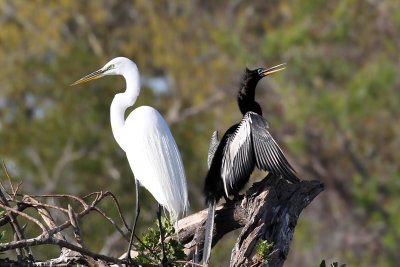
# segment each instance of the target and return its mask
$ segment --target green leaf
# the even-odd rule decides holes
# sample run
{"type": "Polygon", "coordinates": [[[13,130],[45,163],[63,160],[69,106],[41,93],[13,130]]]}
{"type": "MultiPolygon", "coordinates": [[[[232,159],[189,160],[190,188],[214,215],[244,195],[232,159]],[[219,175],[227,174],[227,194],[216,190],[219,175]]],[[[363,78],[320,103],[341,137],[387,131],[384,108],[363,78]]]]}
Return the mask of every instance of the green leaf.
{"type": "Polygon", "coordinates": [[[0,241],[2,241],[2,239],[3,239],[5,235],[5,231],[3,230],[0,234],[0,241]]]}
{"type": "Polygon", "coordinates": [[[263,240],[261,239],[259,243],[256,247],[257,254],[259,255],[263,262],[263,263],[267,264],[270,258],[270,254],[274,244],[273,242],[269,243],[268,242],[267,240],[263,240]]]}
{"type": "MultiPolygon", "coordinates": [[[[140,250],[139,255],[133,260],[143,263],[151,263],[149,259],[157,263],[162,257],[162,248],[159,242],[160,234],[158,221],[156,220],[153,227],[149,227],[147,233],[143,234],[142,241],[145,246],[138,242],[135,242],[136,247],[140,250]]],[[[174,239],[170,239],[169,242],[164,243],[166,255],[168,259],[185,260],[186,256],[183,250],[183,245],[174,239]]],[[[168,237],[175,235],[175,230],[173,226],[166,218],[162,217],[161,222],[163,228],[164,234],[164,240],[168,237]]],[[[184,264],[176,264],[175,262],[174,266],[184,266],[184,264]]]]}

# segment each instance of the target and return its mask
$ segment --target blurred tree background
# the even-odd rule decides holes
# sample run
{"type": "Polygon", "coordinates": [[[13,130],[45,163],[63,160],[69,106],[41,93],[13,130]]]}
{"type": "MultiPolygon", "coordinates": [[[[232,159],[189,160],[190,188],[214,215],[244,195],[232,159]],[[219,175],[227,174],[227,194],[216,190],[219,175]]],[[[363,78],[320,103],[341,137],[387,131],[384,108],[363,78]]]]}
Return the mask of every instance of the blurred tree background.
{"type": "MultiPolygon", "coordinates": [[[[93,191],[109,190],[117,195],[124,212],[132,220],[134,209],[134,186],[132,174],[124,154],[113,138],[109,121],[109,106],[115,93],[124,87],[123,78],[109,77],[77,87],[69,87],[72,82],[97,69],[116,56],[126,56],[137,62],[142,78],[142,92],[135,105],[153,105],[165,117],[179,146],[186,170],[192,213],[205,207],[201,191],[207,168],[206,162],[209,139],[214,130],[224,131],[241,118],[235,98],[243,68],[268,67],[287,61],[287,69],[260,82],[256,96],[275,136],[302,179],[321,179],[325,184],[326,190],[306,209],[298,223],[286,266],[317,266],[323,259],[359,266],[392,266],[400,261],[400,152],[400,96],[400,2],[391,0],[295,1],[249,1],[235,0],[213,1],[118,1],[114,0],[78,1],[18,1],[0,0],[0,158],[4,160],[15,182],[22,180],[24,193],[68,193],[82,196],[93,191]]],[[[118,256],[125,250],[126,245],[104,219],[92,215],[91,221],[82,224],[87,246],[96,251],[118,256]]],[[[231,235],[212,251],[213,266],[226,266],[236,237],[231,235]]],[[[156,205],[151,196],[142,190],[142,211],[139,222],[142,232],[155,217],[156,205]]],[[[34,253],[40,257],[57,252],[39,248],[34,253]]],[[[1,181],[6,179],[4,171],[0,170],[1,181]]],[[[264,173],[258,173],[253,180],[262,177],[264,173]]]]}

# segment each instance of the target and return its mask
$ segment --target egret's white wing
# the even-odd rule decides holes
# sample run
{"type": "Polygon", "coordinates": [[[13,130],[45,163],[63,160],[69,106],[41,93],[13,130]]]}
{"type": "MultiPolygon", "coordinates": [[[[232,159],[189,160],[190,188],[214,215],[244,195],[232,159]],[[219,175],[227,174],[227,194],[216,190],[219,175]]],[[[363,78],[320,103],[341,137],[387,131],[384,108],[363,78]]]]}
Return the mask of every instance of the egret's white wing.
{"type": "Polygon", "coordinates": [[[178,148],[172,135],[166,123],[158,111],[145,105],[134,110],[128,117],[125,122],[124,131],[124,145],[128,160],[136,179],[149,191],[158,202],[166,208],[175,221],[179,215],[186,212],[189,206],[188,202],[187,187],[184,169],[178,148]]]}

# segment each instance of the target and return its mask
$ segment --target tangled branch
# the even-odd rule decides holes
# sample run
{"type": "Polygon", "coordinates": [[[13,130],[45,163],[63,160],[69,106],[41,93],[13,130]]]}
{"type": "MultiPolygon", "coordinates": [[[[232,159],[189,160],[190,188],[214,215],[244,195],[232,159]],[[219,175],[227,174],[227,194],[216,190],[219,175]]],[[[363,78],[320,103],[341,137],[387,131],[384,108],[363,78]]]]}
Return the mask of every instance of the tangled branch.
{"type": "MultiPolygon", "coordinates": [[[[0,243],[0,252],[16,250],[18,260],[0,259],[0,266],[61,266],[77,264],[83,264],[91,266],[124,265],[128,264],[124,257],[116,258],[93,252],[86,247],[79,226],[79,221],[93,211],[99,214],[109,222],[125,240],[129,240],[126,232],[130,231],[123,216],[117,198],[110,192],[94,192],[82,197],[64,194],[38,195],[20,194],[21,182],[14,187],[3,162],[11,191],[7,191],[4,185],[0,181],[0,207],[6,211],[0,218],[0,226],[10,223],[14,233],[14,240],[7,243],[0,243]],[[62,249],[59,258],[42,261],[35,260],[30,247],[38,246],[46,244],[56,245],[62,249]],[[118,212],[123,228],[102,210],[98,205],[106,198],[111,199],[118,212]],[[18,223],[18,216],[23,217],[40,229],[42,233],[32,238],[25,238],[23,228],[18,223]],[[69,202],[80,203],[78,212],[69,203],[67,208],[61,207],[41,202],[42,198],[64,198],[69,202]],[[51,211],[64,214],[66,219],[57,225],[51,215],[51,211]],[[64,235],[65,229],[72,229],[74,234],[74,241],[67,241],[64,235]],[[30,207],[38,212],[31,216],[24,211],[30,207]]],[[[264,265],[267,256],[269,266],[282,266],[287,256],[290,244],[298,218],[301,212],[323,189],[323,185],[316,181],[305,181],[295,184],[289,183],[285,180],[270,174],[260,182],[254,184],[243,196],[230,202],[219,205],[216,210],[212,247],[227,233],[239,228],[243,228],[232,251],[231,260],[231,266],[259,266],[264,265]],[[257,251],[258,245],[267,241],[273,245],[271,252],[261,256],[257,251]]],[[[185,252],[188,260],[193,259],[194,255],[201,256],[204,239],[207,210],[203,210],[182,219],[178,223],[180,230],[179,235],[169,237],[164,241],[169,242],[173,239],[178,239],[185,247],[185,252]]],[[[145,255],[141,255],[150,263],[128,262],[134,266],[160,266],[157,261],[157,256],[152,260],[145,255]]],[[[170,263],[182,264],[189,263],[193,266],[201,266],[200,264],[182,260],[172,259],[170,263]]],[[[153,250],[137,238],[143,251],[154,254],[153,250]]],[[[139,252],[139,248],[134,249],[139,252]]]]}
{"type": "MultiPolygon", "coordinates": [[[[121,227],[99,207],[100,202],[107,197],[111,198],[126,229],[130,231],[123,216],[118,202],[115,196],[110,192],[95,192],[81,198],[76,196],[64,194],[36,195],[25,195],[18,192],[21,186],[21,182],[15,188],[10,178],[4,162],[3,167],[6,172],[11,192],[8,192],[4,185],[0,182],[0,207],[6,211],[4,215],[0,217],[0,226],[11,223],[12,228],[15,233],[13,241],[5,243],[0,243],[0,252],[12,250],[16,249],[18,258],[18,265],[50,266],[59,263],[74,263],[78,259],[86,259],[86,263],[93,265],[98,265],[99,261],[105,264],[122,264],[126,263],[124,260],[95,253],[85,248],[78,221],[93,211],[101,215],[112,224],[125,240],[130,240],[121,227]],[[54,259],[43,262],[35,261],[30,248],[34,246],[44,245],[51,244],[56,245],[62,248],[61,255],[58,259],[54,259]],[[53,205],[44,203],[39,200],[41,198],[64,198],[81,204],[82,210],[77,213],[73,210],[71,205],[68,205],[68,209],[53,205]],[[41,229],[41,233],[37,236],[33,238],[25,238],[23,229],[18,222],[17,216],[21,216],[36,225],[41,229]],[[54,210],[65,214],[68,219],[61,224],[57,225],[48,210],[54,210]],[[75,236],[76,245],[68,241],[61,232],[68,228],[72,228],[75,236]],[[24,210],[28,208],[33,208],[37,211],[38,219],[24,212],[24,210]],[[22,249],[24,250],[27,257],[23,257],[22,249]],[[94,200],[87,202],[90,197],[94,197],[94,200]]],[[[16,263],[7,259],[2,262],[2,265],[11,265],[16,263]]],[[[140,264],[144,266],[156,266],[152,264],[146,265],[140,264]]],[[[139,265],[139,263],[132,262],[130,264],[139,265]]]]}

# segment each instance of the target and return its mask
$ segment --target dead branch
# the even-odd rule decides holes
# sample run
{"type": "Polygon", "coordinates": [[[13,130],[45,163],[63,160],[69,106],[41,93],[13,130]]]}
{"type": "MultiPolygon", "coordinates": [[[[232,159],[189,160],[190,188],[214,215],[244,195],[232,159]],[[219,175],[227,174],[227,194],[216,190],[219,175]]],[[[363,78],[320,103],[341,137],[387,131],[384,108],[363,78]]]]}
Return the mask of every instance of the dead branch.
{"type": "MultiPolygon", "coordinates": [[[[2,191],[1,189],[0,192],[0,200],[1,204],[0,204],[7,212],[7,214],[10,220],[12,229],[14,233],[15,240],[23,240],[25,239],[24,235],[23,230],[19,224],[16,216],[14,213],[10,212],[10,207],[8,199],[5,196],[2,191]]],[[[14,188],[10,177],[6,166],[3,159],[2,163],[11,188],[12,190],[13,198],[17,192],[14,188]]],[[[24,248],[24,249],[30,259],[33,259],[32,253],[29,247],[24,248]]],[[[18,258],[21,259],[22,255],[22,252],[20,248],[17,251],[18,258]]],[[[11,195],[6,192],[6,190],[4,190],[10,197],[11,195]]],[[[5,189],[3,185],[0,186],[5,189]]]]}
{"type": "MultiPolygon", "coordinates": [[[[264,265],[263,260],[255,251],[260,239],[275,243],[268,259],[268,266],[282,266],[289,251],[289,247],[297,221],[301,211],[323,190],[323,185],[317,181],[303,181],[296,184],[292,184],[272,175],[269,175],[260,182],[256,183],[240,198],[217,206],[212,247],[227,233],[242,227],[243,229],[231,254],[231,266],[257,266],[264,265]]],[[[9,198],[0,193],[0,206],[7,211],[7,215],[3,215],[0,219],[0,225],[15,221],[18,216],[23,216],[40,227],[43,231],[40,235],[30,239],[20,238],[8,243],[0,243],[0,252],[16,249],[25,249],[46,244],[56,245],[62,248],[60,257],[56,259],[51,259],[41,262],[18,258],[18,265],[25,266],[57,266],[81,263],[93,266],[104,266],[114,264],[120,265],[126,263],[124,259],[119,259],[93,252],[86,248],[77,222],[94,210],[111,223],[123,238],[127,239],[126,235],[114,220],[97,206],[107,196],[111,197],[118,211],[122,223],[128,228],[120,210],[118,202],[114,195],[109,192],[94,192],[82,198],[69,195],[26,195],[20,200],[15,199],[15,196],[22,197],[12,188],[12,194],[7,193],[9,198]],[[79,212],[75,212],[71,207],[67,209],[49,204],[41,203],[38,198],[53,198],[63,197],[80,203],[83,209],[79,212]],[[68,219],[58,225],[54,221],[48,209],[57,212],[65,213],[68,219]],[[61,232],[68,228],[73,228],[75,235],[75,245],[67,241],[61,232]],[[44,221],[46,226],[37,219],[23,212],[27,207],[34,207],[38,212],[38,217],[44,221]],[[14,207],[5,205],[4,201],[17,204],[14,207]]],[[[207,216],[207,210],[203,210],[182,219],[178,223],[180,230],[179,241],[185,245],[188,259],[192,259],[195,249],[201,254],[204,240],[205,226],[205,220],[207,216]]],[[[5,266],[15,264],[12,260],[0,260],[0,265],[5,266]]],[[[141,264],[141,266],[159,266],[152,264],[141,264]]],[[[133,262],[134,266],[139,266],[138,263],[133,262]]]]}
{"type": "MultiPolygon", "coordinates": [[[[77,214],[70,207],[67,211],[69,216],[69,220],[58,226],[55,223],[50,214],[43,206],[52,206],[50,205],[41,203],[31,196],[25,196],[24,198],[26,206],[38,207],[38,213],[46,223],[50,229],[48,229],[37,219],[17,209],[9,207],[0,203],[0,207],[4,208],[12,216],[16,219],[16,215],[22,216],[33,222],[42,229],[42,233],[38,237],[27,239],[24,238],[6,243],[0,243],[0,252],[21,248],[28,249],[34,246],[49,244],[56,245],[69,250],[62,251],[64,258],[66,253],[76,252],[80,254],[74,253],[73,262],[67,262],[70,264],[84,260],[84,262],[88,263],[87,256],[95,260],[101,260],[107,263],[122,264],[127,263],[123,260],[95,253],[84,247],[77,221],[86,215],[92,210],[101,211],[97,206],[104,197],[110,194],[99,192],[98,193],[93,201],[90,205],[86,204],[82,199],[74,196],[73,199],[83,203],[86,208],[81,212],[77,214]],[[70,226],[74,228],[78,245],[75,245],[66,241],[64,236],[60,232],[70,226]]],[[[57,262],[53,259],[45,262],[35,262],[35,265],[42,266],[53,266],[57,262]]],[[[33,264],[31,259],[25,260],[20,258],[18,261],[18,265],[25,265],[30,266],[33,264]]],[[[13,262],[7,259],[4,263],[1,259],[0,261],[2,266],[8,263],[11,265],[13,262]]],[[[132,262],[136,267],[140,264],[136,262],[132,262]]],[[[59,211],[64,211],[65,209],[56,208],[59,211]]],[[[144,266],[156,266],[151,264],[143,265],[144,266]]],[[[62,265],[66,265],[66,261],[62,261],[62,265]]],[[[93,265],[99,265],[96,261],[93,265]]],[[[99,213],[103,215],[105,213],[101,212],[99,213]]]]}

